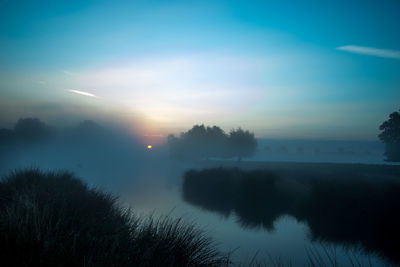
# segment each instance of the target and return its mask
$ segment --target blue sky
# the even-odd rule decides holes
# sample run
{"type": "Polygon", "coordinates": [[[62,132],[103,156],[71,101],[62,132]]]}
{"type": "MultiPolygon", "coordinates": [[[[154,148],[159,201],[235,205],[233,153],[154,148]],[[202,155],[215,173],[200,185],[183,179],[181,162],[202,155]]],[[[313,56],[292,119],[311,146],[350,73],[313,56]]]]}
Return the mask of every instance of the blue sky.
{"type": "Polygon", "coordinates": [[[140,124],[142,134],[163,134],[184,130],[197,123],[216,124],[227,130],[240,126],[251,130],[261,137],[336,139],[376,139],[379,124],[392,112],[400,108],[400,4],[395,1],[77,1],[0,1],[0,101],[1,107],[0,124],[8,126],[20,116],[39,116],[45,120],[66,122],[89,117],[100,118],[111,117],[129,124],[140,124]]]}

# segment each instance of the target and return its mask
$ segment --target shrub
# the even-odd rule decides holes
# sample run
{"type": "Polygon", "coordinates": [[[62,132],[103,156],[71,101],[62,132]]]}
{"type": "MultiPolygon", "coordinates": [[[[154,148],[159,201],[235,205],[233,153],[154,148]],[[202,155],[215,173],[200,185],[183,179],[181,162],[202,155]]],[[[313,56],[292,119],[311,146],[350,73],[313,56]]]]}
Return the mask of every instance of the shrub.
{"type": "Polygon", "coordinates": [[[143,219],[134,216],[129,209],[123,209],[118,206],[117,198],[111,195],[95,189],[91,189],[79,179],[69,172],[45,173],[38,170],[25,170],[13,173],[2,180],[0,184],[0,249],[2,256],[1,261],[8,266],[166,266],[216,266],[226,261],[225,257],[218,253],[211,240],[193,225],[184,223],[179,219],[173,219],[168,217],[143,219]]]}

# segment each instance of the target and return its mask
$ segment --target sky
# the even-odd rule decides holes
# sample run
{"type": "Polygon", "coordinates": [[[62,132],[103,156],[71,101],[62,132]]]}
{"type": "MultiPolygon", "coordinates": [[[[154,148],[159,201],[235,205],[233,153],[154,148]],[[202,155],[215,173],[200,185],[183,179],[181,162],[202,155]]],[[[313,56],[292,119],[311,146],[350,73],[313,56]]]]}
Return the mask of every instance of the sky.
{"type": "Polygon", "coordinates": [[[195,124],[217,125],[228,131],[239,126],[254,132],[257,137],[278,138],[355,140],[377,140],[380,125],[390,113],[400,109],[400,1],[394,1],[198,1],[17,1],[0,0],[0,127],[11,127],[19,117],[38,117],[49,123],[67,124],[83,119],[120,121],[145,136],[160,136],[185,131],[195,124]]]}

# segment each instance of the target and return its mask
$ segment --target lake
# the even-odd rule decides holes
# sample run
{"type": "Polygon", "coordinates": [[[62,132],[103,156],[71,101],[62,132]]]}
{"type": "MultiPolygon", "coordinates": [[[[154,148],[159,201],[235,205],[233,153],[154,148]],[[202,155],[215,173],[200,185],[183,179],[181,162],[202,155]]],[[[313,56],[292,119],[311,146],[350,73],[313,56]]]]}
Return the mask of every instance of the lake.
{"type": "Polygon", "coordinates": [[[120,197],[121,204],[132,207],[136,213],[182,217],[185,221],[193,222],[215,240],[220,250],[224,252],[231,252],[231,258],[234,263],[247,265],[251,263],[290,263],[295,266],[302,266],[310,263],[309,257],[329,263],[329,256],[345,266],[360,263],[367,266],[387,266],[389,260],[399,263],[396,251],[400,251],[396,241],[400,236],[398,228],[400,205],[396,187],[386,186],[391,181],[400,179],[400,166],[384,164],[380,148],[374,142],[366,153],[352,148],[352,152],[336,150],[337,144],[326,146],[315,152],[314,144],[297,149],[297,144],[287,145],[288,150],[275,152],[282,144],[264,144],[271,149],[258,152],[255,159],[259,161],[219,161],[181,162],[168,159],[165,151],[155,149],[146,153],[115,153],[93,153],[93,149],[79,150],[71,149],[62,155],[56,147],[32,149],[17,153],[14,161],[1,170],[2,175],[15,168],[38,167],[44,170],[66,169],[75,173],[90,185],[112,192],[120,197]],[[278,180],[274,181],[273,187],[256,179],[254,183],[240,186],[227,176],[223,188],[231,188],[226,192],[217,188],[208,174],[199,178],[194,191],[198,193],[194,196],[184,186],[184,175],[189,169],[202,170],[220,166],[229,168],[237,167],[243,170],[267,170],[278,175],[278,180]],[[341,181],[350,180],[349,175],[375,182],[372,187],[364,184],[314,183],[325,180],[341,181]],[[365,164],[343,164],[317,163],[323,161],[367,163],[365,164]],[[300,159],[309,163],[293,162],[300,159]],[[371,163],[379,163],[379,165],[367,165],[371,163]],[[335,201],[340,196],[341,202],[335,201]],[[390,188],[396,189],[390,193],[390,188]]]}
{"type": "MultiPolygon", "coordinates": [[[[357,236],[364,234],[369,230],[372,236],[380,233],[373,228],[364,230],[353,234],[345,233],[348,225],[349,230],[357,229],[354,220],[350,222],[343,220],[347,225],[335,226],[341,221],[333,219],[329,224],[313,215],[305,215],[305,219],[291,211],[284,211],[266,215],[261,211],[254,210],[254,203],[242,202],[240,208],[225,208],[210,200],[213,190],[205,189],[205,193],[198,202],[184,198],[183,176],[188,167],[176,162],[171,162],[163,167],[153,168],[151,164],[142,166],[141,174],[118,190],[123,202],[132,206],[137,213],[163,215],[167,214],[172,217],[183,217],[185,221],[193,222],[203,229],[217,242],[220,249],[225,252],[232,252],[232,260],[236,263],[242,263],[246,265],[251,262],[267,262],[276,261],[282,263],[290,263],[296,266],[302,266],[311,263],[307,256],[321,257],[324,262],[329,263],[329,258],[326,253],[335,258],[337,262],[343,265],[351,265],[351,262],[368,266],[386,266],[390,263],[386,260],[393,256],[393,252],[378,246],[381,244],[371,244],[375,240],[357,236]],[[336,231],[343,231],[343,235],[336,235],[336,231]],[[309,225],[310,221],[314,225],[312,230],[309,225]],[[323,224],[327,225],[324,230],[323,224]]],[[[295,167],[288,163],[270,163],[268,168],[273,169],[288,165],[287,169],[299,170],[301,163],[295,167]]],[[[220,166],[220,163],[205,162],[189,167],[200,170],[206,167],[220,166]]],[[[244,169],[259,169],[264,163],[253,164],[241,163],[244,169]]],[[[268,206],[280,206],[280,203],[271,201],[268,206]]],[[[379,171],[374,167],[365,171],[372,173],[379,171]]],[[[386,174],[391,173],[392,169],[385,169],[386,174]]],[[[332,216],[339,216],[341,211],[337,212],[332,216]]],[[[393,175],[398,177],[399,170],[393,175]]],[[[398,231],[393,235],[398,237],[398,231]]],[[[229,167],[237,163],[230,163],[229,167]]],[[[262,207],[264,203],[257,203],[262,207]]],[[[330,166],[335,169],[337,165],[330,166]]],[[[370,224],[364,227],[371,227],[370,224]]],[[[315,164],[310,167],[315,168],[315,164]]],[[[398,220],[397,215],[393,215],[398,220]]]]}

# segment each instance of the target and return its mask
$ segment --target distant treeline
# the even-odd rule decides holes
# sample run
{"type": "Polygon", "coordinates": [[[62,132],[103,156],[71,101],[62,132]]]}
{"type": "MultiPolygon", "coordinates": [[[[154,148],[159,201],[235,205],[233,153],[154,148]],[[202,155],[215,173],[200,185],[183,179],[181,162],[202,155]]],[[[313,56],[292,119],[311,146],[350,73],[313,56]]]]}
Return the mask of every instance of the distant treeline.
{"type": "Polygon", "coordinates": [[[253,156],[257,148],[257,142],[254,137],[254,134],[246,130],[246,131],[240,128],[231,130],[228,135],[219,127],[215,126],[211,127],[202,125],[195,125],[189,131],[181,133],[180,137],[176,137],[172,134],[168,136],[168,143],[171,156],[178,158],[195,158],[199,159],[214,158],[228,158],[237,157],[239,161],[242,157],[249,157],[253,156]]]}
{"type": "Polygon", "coordinates": [[[24,118],[18,120],[13,129],[0,129],[0,144],[4,145],[5,144],[10,144],[15,142],[24,143],[33,143],[42,142],[51,137],[55,133],[55,129],[47,125],[43,122],[36,118],[24,118]]]}
{"type": "Polygon", "coordinates": [[[97,134],[104,131],[98,124],[90,120],[86,120],[82,122],[76,126],[69,129],[61,131],[61,130],[47,124],[37,118],[22,118],[17,121],[15,125],[12,129],[8,129],[4,128],[0,129],[0,145],[15,145],[38,144],[43,143],[54,137],[61,134],[65,134],[65,132],[69,132],[71,136],[79,134],[80,136],[89,135],[93,137],[97,134]]]}
{"type": "Polygon", "coordinates": [[[6,173],[7,170],[24,166],[41,166],[45,168],[62,167],[62,168],[76,166],[77,168],[93,166],[94,171],[108,166],[114,169],[120,168],[120,164],[128,165],[135,158],[143,156],[144,149],[136,137],[129,132],[120,128],[107,125],[100,125],[95,122],[90,120],[86,120],[70,127],[56,127],[49,125],[37,118],[23,118],[18,120],[13,128],[9,129],[0,129],[0,173],[6,173]]]}
{"type": "Polygon", "coordinates": [[[306,224],[310,227],[311,239],[358,247],[359,243],[366,251],[377,253],[396,264],[400,264],[400,213],[400,183],[398,177],[394,179],[385,179],[379,176],[379,168],[371,172],[364,172],[361,165],[354,165],[354,168],[347,168],[348,173],[344,174],[340,169],[327,171],[321,170],[314,172],[298,169],[285,175],[276,170],[254,170],[244,171],[233,168],[223,168],[207,169],[200,171],[192,170],[185,173],[183,187],[183,197],[185,201],[203,208],[220,213],[226,216],[233,212],[237,215],[243,227],[262,227],[270,231],[274,230],[274,222],[283,215],[289,215],[306,224]]]}

